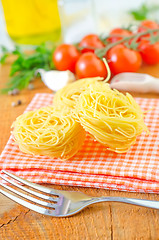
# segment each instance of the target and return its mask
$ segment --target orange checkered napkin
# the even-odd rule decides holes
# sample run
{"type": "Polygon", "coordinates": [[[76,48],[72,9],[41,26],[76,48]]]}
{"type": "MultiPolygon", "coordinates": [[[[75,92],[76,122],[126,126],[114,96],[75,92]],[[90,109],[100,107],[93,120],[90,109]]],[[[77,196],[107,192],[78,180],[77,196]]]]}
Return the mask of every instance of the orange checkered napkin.
{"type": "MultiPolygon", "coordinates": [[[[143,111],[147,111],[145,118],[145,122],[150,131],[150,135],[148,137],[144,132],[138,138],[135,144],[127,153],[121,154],[110,152],[103,146],[100,143],[96,142],[88,136],[87,137],[83,146],[77,154],[67,161],[62,161],[58,159],[52,159],[42,156],[34,156],[22,153],[14,142],[12,136],[10,138],[4,150],[1,155],[0,162],[0,170],[5,169],[10,170],[14,173],[31,181],[35,182],[77,186],[101,188],[117,190],[141,192],[146,192],[159,193],[159,99],[154,99],[138,98],[136,99],[143,111]]],[[[52,94],[36,94],[26,111],[32,110],[51,104],[53,96],[52,94]]]]}

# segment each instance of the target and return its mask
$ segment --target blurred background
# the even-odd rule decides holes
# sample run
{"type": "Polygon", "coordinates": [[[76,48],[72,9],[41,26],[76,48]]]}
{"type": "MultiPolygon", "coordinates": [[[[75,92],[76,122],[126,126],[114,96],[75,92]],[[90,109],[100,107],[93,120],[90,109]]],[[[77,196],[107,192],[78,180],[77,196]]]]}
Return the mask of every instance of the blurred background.
{"type": "Polygon", "coordinates": [[[11,50],[13,49],[15,44],[20,44],[25,48],[42,43],[47,41],[52,42],[59,42],[63,41],[69,43],[74,43],[80,41],[83,36],[89,33],[96,33],[100,34],[109,32],[109,30],[115,27],[124,26],[143,19],[145,14],[148,19],[159,20],[159,9],[155,6],[159,5],[159,0],[109,0],[32,0],[0,0],[0,44],[11,50]],[[130,12],[134,10],[134,14],[130,12]]]}

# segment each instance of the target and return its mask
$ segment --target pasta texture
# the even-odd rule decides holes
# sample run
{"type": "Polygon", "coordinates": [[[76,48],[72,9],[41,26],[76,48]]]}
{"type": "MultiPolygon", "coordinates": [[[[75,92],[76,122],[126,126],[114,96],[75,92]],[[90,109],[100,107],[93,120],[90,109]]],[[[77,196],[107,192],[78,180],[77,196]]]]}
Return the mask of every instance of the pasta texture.
{"type": "Polygon", "coordinates": [[[27,112],[19,116],[13,124],[13,135],[16,143],[18,143],[20,150],[25,153],[36,155],[43,155],[47,156],[51,158],[60,158],[64,160],[72,157],[80,148],[84,141],[85,137],[85,132],[83,128],[75,119],[72,113],[67,110],[59,111],[55,107],[51,106],[47,106],[34,111],[27,112]]]}
{"type": "Polygon", "coordinates": [[[65,160],[70,158],[78,152],[84,142],[86,133],[87,132],[95,139],[102,144],[105,145],[108,150],[120,153],[127,152],[135,142],[138,135],[139,135],[144,131],[149,132],[144,122],[144,116],[139,106],[130,94],[125,95],[116,90],[112,90],[107,82],[110,77],[110,70],[105,58],[104,60],[107,70],[107,78],[105,79],[98,77],[81,79],[67,85],[56,93],[53,100],[53,105],[41,108],[37,110],[28,112],[19,116],[13,124],[13,135],[16,143],[18,143],[20,150],[25,153],[47,156],[51,158],[59,158],[65,160]]]}
{"type": "Polygon", "coordinates": [[[76,82],[70,83],[58,91],[56,93],[53,100],[53,105],[57,107],[64,105],[65,107],[69,107],[69,108],[73,109],[76,103],[76,101],[81,93],[82,92],[88,88],[91,84],[96,82],[99,81],[103,80],[103,78],[99,77],[96,77],[92,78],[87,78],[75,81],[76,82]]]}
{"type": "Polygon", "coordinates": [[[88,89],[81,93],[76,104],[75,109],[77,117],[79,121],[86,131],[92,136],[99,142],[107,146],[107,149],[118,153],[122,153],[126,152],[130,149],[131,145],[135,143],[136,137],[144,131],[149,132],[144,122],[143,118],[143,114],[139,106],[131,95],[127,93],[126,95],[121,93],[116,90],[112,90],[107,83],[101,82],[97,82],[90,85],[88,89]]]}

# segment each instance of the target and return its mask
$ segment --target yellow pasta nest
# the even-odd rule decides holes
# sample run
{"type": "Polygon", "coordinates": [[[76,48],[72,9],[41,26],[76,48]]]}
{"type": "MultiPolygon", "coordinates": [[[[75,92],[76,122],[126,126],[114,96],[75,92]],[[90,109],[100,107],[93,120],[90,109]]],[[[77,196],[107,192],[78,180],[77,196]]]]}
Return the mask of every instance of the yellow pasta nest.
{"type": "Polygon", "coordinates": [[[67,159],[73,156],[80,148],[84,141],[85,137],[85,132],[83,128],[75,119],[72,113],[67,110],[59,111],[52,106],[47,106],[49,107],[44,107],[37,110],[28,112],[23,114],[17,118],[13,125],[13,135],[15,140],[18,144],[21,151],[25,153],[33,154],[38,155],[44,155],[52,158],[57,157],[55,158],[67,159]]]}
{"type": "Polygon", "coordinates": [[[136,141],[136,137],[141,134],[143,130],[148,131],[143,119],[143,115],[141,110],[139,106],[131,95],[127,93],[126,95],[121,93],[116,90],[111,90],[108,84],[101,82],[97,82],[90,85],[88,89],[81,93],[76,104],[75,109],[79,121],[84,128],[89,133],[99,142],[105,145],[110,150],[119,153],[127,152],[131,146],[136,141]]]}
{"type": "Polygon", "coordinates": [[[141,134],[144,131],[149,132],[143,120],[143,114],[139,106],[131,95],[129,94],[124,95],[116,90],[112,90],[107,82],[110,77],[110,70],[106,61],[104,60],[108,73],[107,77],[103,82],[101,77],[82,79],[69,84],[57,92],[55,95],[52,106],[44,107],[37,110],[28,112],[19,116],[13,124],[13,136],[21,151],[25,153],[40,155],[44,155],[53,158],[69,159],[80,149],[84,141],[86,133],[85,130],[99,142],[105,145],[110,150],[118,153],[122,153],[126,152],[130,149],[131,145],[135,143],[137,136],[141,134]]]}
{"type": "Polygon", "coordinates": [[[91,84],[96,82],[99,81],[103,80],[103,78],[99,77],[96,77],[92,78],[87,78],[75,81],[76,82],[70,83],[58,91],[56,93],[53,100],[53,105],[57,107],[61,105],[64,105],[70,108],[74,108],[76,101],[81,93],[82,92],[88,88],[91,84]]]}

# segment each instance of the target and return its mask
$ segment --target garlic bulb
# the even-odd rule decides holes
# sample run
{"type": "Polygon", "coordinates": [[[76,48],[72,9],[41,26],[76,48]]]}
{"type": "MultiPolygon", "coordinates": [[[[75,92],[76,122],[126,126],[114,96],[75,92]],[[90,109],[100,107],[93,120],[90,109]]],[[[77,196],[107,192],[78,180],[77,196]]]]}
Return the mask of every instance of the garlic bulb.
{"type": "Polygon", "coordinates": [[[39,73],[41,77],[42,80],[47,87],[53,91],[55,91],[55,92],[62,88],[69,83],[75,81],[75,76],[72,72],[68,70],[64,71],[60,71],[54,70],[46,71],[43,69],[38,69],[36,72],[36,74],[39,73]]]}

